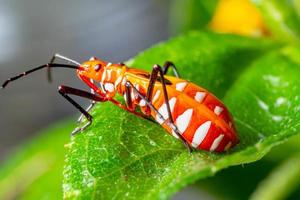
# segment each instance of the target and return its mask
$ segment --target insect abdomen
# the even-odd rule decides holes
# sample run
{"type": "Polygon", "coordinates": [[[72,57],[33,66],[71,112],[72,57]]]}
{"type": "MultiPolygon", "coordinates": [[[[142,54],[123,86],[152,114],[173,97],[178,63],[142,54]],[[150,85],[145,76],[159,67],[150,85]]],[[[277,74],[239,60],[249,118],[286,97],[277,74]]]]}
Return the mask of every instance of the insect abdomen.
{"type": "MultiPolygon", "coordinates": [[[[169,102],[174,122],[182,135],[194,148],[211,151],[221,152],[235,145],[238,141],[236,133],[231,116],[222,102],[205,90],[191,83],[186,82],[186,84],[168,86],[168,90],[169,102]]],[[[161,92],[161,88],[156,87],[152,103],[159,111],[163,115],[165,119],[168,118],[167,111],[164,102],[163,96],[161,92]]],[[[171,129],[165,125],[162,126],[175,136],[171,129]]],[[[162,123],[153,112],[152,114],[159,123],[162,123]]]]}

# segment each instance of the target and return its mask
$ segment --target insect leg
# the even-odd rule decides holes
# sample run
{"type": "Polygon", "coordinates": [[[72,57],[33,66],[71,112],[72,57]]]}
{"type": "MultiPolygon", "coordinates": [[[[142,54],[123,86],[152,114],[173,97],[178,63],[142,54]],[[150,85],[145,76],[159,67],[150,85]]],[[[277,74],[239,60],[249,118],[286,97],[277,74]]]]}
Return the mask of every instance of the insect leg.
{"type": "MultiPolygon", "coordinates": [[[[188,150],[191,153],[193,149],[192,148],[183,137],[179,132],[179,131],[176,125],[173,123],[172,116],[167,119],[165,119],[159,111],[155,108],[151,102],[151,100],[149,100],[145,97],[135,88],[131,82],[127,81],[126,83],[126,87],[128,87],[130,86],[138,95],[141,99],[145,101],[146,105],[152,110],[155,112],[159,119],[163,121],[163,123],[166,123],[174,132],[178,137],[183,144],[188,150]]],[[[168,106],[169,106],[169,104],[165,104],[168,106]]],[[[163,80],[163,77],[162,78],[163,80]]]]}
{"type": "Polygon", "coordinates": [[[92,122],[92,116],[83,108],[70,97],[69,96],[68,94],[74,95],[90,99],[96,101],[104,102],[108,100],[105,97],[99,96],[96,95],[85,91],[70,87],[61,85],[63,86],[61,86],[59,87],[58,92],[74,106],[87,118],[88,122],[87,124],[80,128],[77,127],[71,134],[72,135],[74,135],[79,132],[82,131],[88,127],[92,122]]]}
{"type": "MultiPolygon", "coordinates": [[[[153,93],[153,88],[157,78],[158,72],[161,78],[162,87],[164,96],[164,100],[167,108],[168,115],[168,119],[170,122],[172,124],[170,125],[175,127],[176,128],[172,129],[174,132],[182,142],[187,148],[190,153],[192,150],[192,148],[183,137],[180,133],[177,127],[174,123],[169,103],[168,95],[166,87],[166,81],[165,81],[163,69],[158,65],[154,65],[150,78],[150,81],[148,89],[150,88],[152,91],[149,92],[153,93]],[[155,76],[155,79],[152,78],[152,74],[154,78],[155,76]]],[[[152,94],[148,96],[150,96],[149,102],[150,100],[150,103],[152,98],[152,94]]],[[[149,90],[148,92],[147,90],[147,96],[148,94],[149,90]]],[[[172,66],[171,64],[170,66],[172,66]]]]}
{"type": "Polygon", "coordinates": [[[129,82],[128,80],[125,85],[125,92],[126,102],[128,109],[133,110],[134,110],[133,105],[133,104],[130,91],[131,85],[127,84],[127,82],[129,82]]]}
{"type": "MultiPolygon", "coordinates": [[[[95,106],[96,102],[95,101],[91,101],[90,105],[84,110],[87,112],[88,112],[95,106]]],[[[82,121],[84,116],[85,115],[81,114],[77,121],[78,123],[82,121]]]]}
{"type": "Polygon", "coordinates": [[[162,87],[164,96],[164,100],[166,105],[169,119],[172,124],[173,122],[173,120],[169,103],[169,101],[166,86],[163,72],[162,68],[158,65],[154,65],[153,69],[151,73],[149,84],[147,90],[147,97],[146,95],[147,100],[151,102],[152,100],[154,85],[158,77],[158,73],[160,75],[161,79],[162,87]]]}
{"type": "Polygon", "coordinates": [[[182,142],[186,147],[190,153],[191,151],[192,153],[192,149],[193,150],[190,144],[184,139],[182,135],[178,129],[178,128],[174,123],[174,122],[171,111],[169,103],[168,95],[166,87],[166,84],[164,76],[163,70],[159,65],[155,65],[153,68],[153,71],[157,71],[159,74],[161,78],[162,88],[163,88],[164,100],[167,108],[168,114],[168,119],[166,119],[170,121],[170,126],[171,128],[177,136],[182,142]]]}
{"type": "Polygon", "coordinates": [[[111,102],[117,106],[135,115],[142,118],[146,119],[148,118],[140,113],[136,112],[133,110],[127,109],[129,108],[123,105],[123,104],[118,101],[114,99],[109,99],[110,103],[111,102]]]}
{"type": "MultiPolygon", "coordinates": [[[[93,100],[89,101],[92,102],[90,104],[86,109],[87,113],[88,112],[93,108],[96,103],[97,102],[93,100]]],[[[78,123],[81,122],[84,116],[85,115],[81,114],[77,121],[78,123]]],[[[90,90],[92,94],[96,94],[95,93],[94,89],[92,89],[90,90]]],[[[93,85],[94,81],[91,79],[90,80],[90,81],[93,85]]]]}
{"type": "MultiPolygon", "coordinates": [[[[126,104],[125,110],[126,110],[140,117],[148,120],[152,122],[156,123],[156,121],[152,119],[150,113],[149,115],[145,114],[138,113],[134,111],[135,109],[135,107],[134,107],[131,95],[131,88],[135,88],[132,90],[139,95],[137,96],[143,96],[138,90],[135,86],[133,86],[128,80],[125,84],[125,94],[126,100],[125,98],[126,104]]],[[[144,98],[145,100],[145,97],[144,98]]]]}
{"type": "Polygon", "coordinates": [[[175,64],[169,61],[166,61],[164,65],[163,64],[163,68],[162,71],[163,69],[163,74],[166,75],[168,71],[168,70],[170,66],[173,70],[174,75],[178,78],[180,78],[179,72],[178,71],[175,65],[173,65],[175,64]]]}

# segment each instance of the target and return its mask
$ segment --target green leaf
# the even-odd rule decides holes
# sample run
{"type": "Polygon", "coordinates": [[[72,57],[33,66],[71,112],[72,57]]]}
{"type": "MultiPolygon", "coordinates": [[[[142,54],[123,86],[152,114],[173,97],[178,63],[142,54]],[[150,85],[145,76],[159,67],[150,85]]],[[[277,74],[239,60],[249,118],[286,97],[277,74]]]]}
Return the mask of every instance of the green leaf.
{"type": "Polygon", "coordinates": [[[65,123],[60,123],[40,133],[39,136],[28,143],[20,146],[13,154],[8,157],[6,162],[1,165],[0,176],[0,199],[61,199],[63,195],[61,185],[63,176],[62,176],[64,157],[64,144],[68,142],[73,125],[69,122],[63,122],[65,123]]]}
{"type": "Polygon", "coordinates": [[[176,63],[183,77],[207,88],[225,101],[236,120],[241,142],[237,147],[228,153],[220,154],[198,151],[190,155],[179,142],[169,135],[157,124],[139,118],[108,103],[104,103],[96,107],[91,114],[95,117],[94,124],[83,133],[76,136],[69,145],[64,173],[64,196],[67,200],[71,198],[80,199],[92,198],[107,199],[115,198],[140,199],[166,199],[184,186],[197,180],[214,174],[218,171],[227,167],[255,161],[264,156],[272,147],[281,143],[287,138],[299,132],[299,103],[300,81],[297,76],[300,72],[299,63],[294,55],[299,55],[296,48],[289,48],[263,56],[267,50],[274,49],[274,45],[268,41],[252,39],[229,35],[221,35],[209,33],[198,33],[194,32],[185,36],[176,38],[156,46],[139,55],[128,64],[150,70],[151,66],[156,63],[162,64],[165,60],[171,60],[176,63]]]}
{"type": "Polygon", "coordinates": [[[277,40],[287,42],[292,42],[299,41],[300,33],[300,26],[299,0],[291,0],[293,1],[285,0],[280,1],[276,0],[253,0],[252,2],[256,4],[260,10],[267,26],[271,31],[272,34],[277,40]]]}

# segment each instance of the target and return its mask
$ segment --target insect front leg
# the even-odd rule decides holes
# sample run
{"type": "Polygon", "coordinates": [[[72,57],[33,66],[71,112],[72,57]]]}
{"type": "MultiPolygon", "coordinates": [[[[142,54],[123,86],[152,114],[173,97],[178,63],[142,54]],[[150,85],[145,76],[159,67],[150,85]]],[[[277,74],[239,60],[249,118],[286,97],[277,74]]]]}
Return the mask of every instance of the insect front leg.
{"type": "Polygon", "coordinates": [[[175,65],[173,65],[175,64],[169,61],[166,61],[163,66],[163,69],[162,70],[164,75],[166,75],[168,71],[168,70],[170,66],[173,70],[174,74],[177,78],[180,78],[180,75],[175,65]]]}
{"type": "Polygon", "coordinates": [[[74,131],[72,131],[71,135],[75,135],[77,133],[82,131],[91,125],[93,118],[87,111],[71,98],[68,94],[74,95],[90,99],[94,101],[104,102],[108,100],[105,97],[99,96],[96,95],[85,91],[70,87],[61,85],[58,90],[58,92],[68,101],[74,106],[85,116],[88,121],[89,122],[82,127],[80,128],[77,127],[74,131]]]}
{"type": "MultiPolygon", "coordinates": [[[[87,112],[88,112],[95,106],[96,102],[97,101],[92,100],[89,102],[91,102],[89,106],[85,109],[86,111],[87,112]]],[[[78,123],[82,122],[82,120],[84,116],[85,115],[81,114],[77,121],[78,123]]],[[[92,89],[90,90],[92,94],[96,94],[95,93],[94,89],[92,89]]],[[[93,84],[94,84],[93,80],[92,79],[89,81],[93,84]]]]}
{"type": "MultiPolygon", "coordinates": [[[[91,101],[90,105],[84,110],[87,112],[91,111],[91,109],[95,106],[96,102],[97,101],[91,101]]],[[[78,123],[82,122],[84,116],[85,115],[81,114],[77,121],[78,123]]]]}

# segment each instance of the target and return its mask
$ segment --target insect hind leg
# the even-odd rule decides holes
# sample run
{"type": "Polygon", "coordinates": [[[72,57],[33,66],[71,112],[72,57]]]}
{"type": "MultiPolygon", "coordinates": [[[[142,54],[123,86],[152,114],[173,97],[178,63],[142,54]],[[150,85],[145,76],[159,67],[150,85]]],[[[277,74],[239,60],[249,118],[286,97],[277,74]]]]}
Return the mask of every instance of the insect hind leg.
{"type": "MultiPolygon", "coordinates": [[[[161,66],[157,65],[154,65],[150,77],[149,85],[147,91],[147,95],[146,99],[150,102],[152,101],[154,85],[156,82],[158,77],[158,73],[160,75],[163,92],[165,104],[167,109],[168,115],[168,120],[169,120],[171,124],[170,126],[176,127],[172,129],[177,137],[182,141],[189,151],[190,153],[192,150],[192,148],[183,137],[180,133],[177,127],[174,123],[169,103],[168,95],[166,87],[166,82],[164,76],[164,70],[161,66]]],[[[164,68],[167,69],[169,65],[170,66],[176,67],[171,62],[167,62],[164,68]]]]}
{"type": "Polygon", "coordinates": [[[174,75],[178,78],[180,78],[180,74],[179,74],[178,70],[173,62],[167,61],[166,61],[163,66],[163,69],[162,70],[164,75],[166,75],[170,67],[174,70],[173,71],[174,75]]]}
{"type": "MultiPolygon", "coordinates": [[[[180,133],[176,125],[173,123],[172,116],[167,119],[166,120],[163,116],[153,105],[144,95],[140,93],[134,85],[129,81],[127,81],[125,85],[126,87],[131,88],[135,91],[140,98],[145,101],[146,105],[152,110],[153,110],[160,120],[171,128],[179,139],[188,150],[191,153],[193,151],[192,147],[188,143],[183,137],[180,133]]],[[[169,104],[165,104],[168,105],[169,107],[169,104]]],[[[163,77],[162,78],[163,80],[163,77]]]]}

